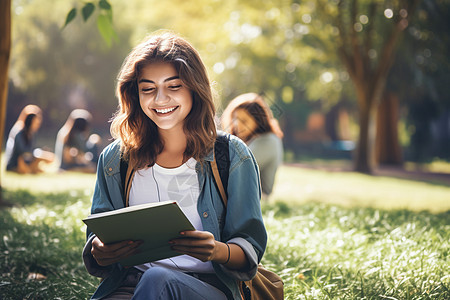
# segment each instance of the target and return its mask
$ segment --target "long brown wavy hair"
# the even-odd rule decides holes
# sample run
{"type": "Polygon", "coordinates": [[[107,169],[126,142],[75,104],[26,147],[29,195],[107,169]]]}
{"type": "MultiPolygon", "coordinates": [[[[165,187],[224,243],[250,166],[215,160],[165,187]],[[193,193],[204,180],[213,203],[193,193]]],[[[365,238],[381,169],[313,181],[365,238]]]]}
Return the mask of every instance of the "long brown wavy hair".
{"type": "Polygon", "coordinates": [[[245,142],[247,142],[257,135],[269,132],[276,134],[279,138],[283,138],[283,133],[276,119],[274,118],[270,108],[264,100],[262,96],[256,93],[246,93],[238,96],[231,101],[223,112],[221,119],[221,125],[223,130],[235,135],[237,134],[233,119],[234,112],[238,109],[245,109],[251,117],[255,120],[257,127],[248,138],[245,142]]]}
{"type": "Polygon", "coordinates": [[[192,157],[198,161],[203,159],[213,147],[217,134],[214,120],[215,110],[211,88],[206,69],[198,53],[188,41],[170,32],[163,31],[155,33],[149,36],[132,50],[126,58],[117,77],[116,95],[119,101],[119,108],[112,120],[111,133],[114,138],[121,140],[122,154],[135,170],[154,165],[157,155],[161,153],[164,147],[163,142],[159,135],[157,126],[142,110],[139,102],[138,81],[141,70],[150,64],[157,62],[165,62],[172,63],[175,67],[181,80],[192,93],[193,102],[191,111],[187,116],[184,123],[184,130],[187,140],[187,146],[184,153],[184,159],[192,157]]]}

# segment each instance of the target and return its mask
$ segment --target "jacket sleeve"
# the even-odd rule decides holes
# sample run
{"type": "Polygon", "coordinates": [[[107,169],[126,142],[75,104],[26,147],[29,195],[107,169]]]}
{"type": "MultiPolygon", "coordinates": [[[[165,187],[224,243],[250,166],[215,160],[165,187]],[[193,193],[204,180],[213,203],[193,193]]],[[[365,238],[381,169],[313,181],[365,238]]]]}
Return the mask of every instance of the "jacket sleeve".
{"type": "Polygon", "coordinates": [[[257,271],[257,266],[263,256],[267,242],[267,235],[262,216],[260,203],[261,195],[261,191],[258,166],[251,152],[244,143],[236,139],[230,139],[230,170],[227,190],[228,194],[228,199],[225,224],[223,230],[223,239],[228,242],[237,244],[242,248],[246,255],[250,265],[248,270],[232,271],[221,265],[223,271],[240,280],[248,280],[254,277],[257,271]]]}
{"type": "MultiPolygon", "coordinates": [[[[107,150],[104,150],[100,156],[97,168],[97,177],[94,192],[92,199],[91,214],[117,209],[120,204],[122,203],[120,189],[120,182],[111,178],[107,181],[107,176],[112,176],[113,173],[118,173],[110,166],[113,159],[107,159],[105,154],[107,150]],[[106,174],[105,168],[111,170],[111,174],[106,174]]],[[[87,240],[82,253],[83,260],[88,273],[94,276],[105,278],[109,275],[113,268],[113,265],[104,267],[97,264],[91,253],[92,241],[96,236],[87,227],[87,240]]]]}

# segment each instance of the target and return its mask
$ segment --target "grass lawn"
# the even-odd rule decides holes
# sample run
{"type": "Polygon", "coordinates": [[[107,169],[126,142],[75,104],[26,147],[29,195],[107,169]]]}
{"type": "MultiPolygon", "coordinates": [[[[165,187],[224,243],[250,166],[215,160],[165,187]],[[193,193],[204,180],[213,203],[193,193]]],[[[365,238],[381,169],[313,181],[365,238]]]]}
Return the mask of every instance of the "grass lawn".
{"type": "Polygon", "coordinates": [[[297,203],[301,204],[307,202],[314,201],[347,207],[370,207],[382,209],[406,209],[414,211],[421,211],[425,210],[435,213],[444,212],[450,210],[450,184],[434,181],[429,182],[381,176],[372,176],[354,172],[335,172],[318,169],[308,169],[289,166],[283,166],[277,176],[273,195],[271,197],[272,201],[284,201],[292,204],[297,203]]]}
{"type": "MultiPolygon", "coordinates": [[[[268,247],[262,263],[279,274],[285,279],[285,299],[450,299],[450,293],[450,186],[386,177],[374,177],[348,172],[337,173],[296,168],[284,166],[278,174],[276,190],[268,203],[263,203],[263,213],[269,236],[268,247]]],[[[88,214],[95,175],[69,173],[32,176],[19,176],[9,173],[2,175],[3,197],[16,206],[0,210],[0,299],[86,299],[94,291],[99,280],[87,274],[81,260],[81,251],[85,238],[85,227],[81,220],[88,214]]]]}

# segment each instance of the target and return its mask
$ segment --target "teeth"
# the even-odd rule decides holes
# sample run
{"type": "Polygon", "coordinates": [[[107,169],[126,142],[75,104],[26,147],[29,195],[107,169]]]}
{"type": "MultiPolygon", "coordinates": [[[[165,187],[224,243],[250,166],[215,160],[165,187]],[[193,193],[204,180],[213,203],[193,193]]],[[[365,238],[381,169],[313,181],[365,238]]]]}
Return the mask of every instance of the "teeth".
{"type": "Polygon", "coordinates": [[[164,113],[162,114],[168,113],[174,110],[175,110],[176,107],[172,107],[172,108],[159,109],[155,109],[157,113],[164,113]]]}

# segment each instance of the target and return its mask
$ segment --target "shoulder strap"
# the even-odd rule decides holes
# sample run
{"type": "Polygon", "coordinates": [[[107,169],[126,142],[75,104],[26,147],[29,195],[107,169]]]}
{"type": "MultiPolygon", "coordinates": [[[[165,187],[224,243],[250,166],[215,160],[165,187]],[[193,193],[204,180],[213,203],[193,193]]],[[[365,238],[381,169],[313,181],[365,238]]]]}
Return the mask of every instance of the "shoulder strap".
{"type": "Polygon", "coordinates": [[[227,202],[227,191],[229,172],[230,163],[229,152],[229,134],[219,133],[216,140],[214,147],[214,158],[211,163],[211,168],[213,175],[214,182],[220,194],[221,198],[226,208],[227,202]]]}
{"type": "MultiPolygon", "coordinates": [[[[121,184],[123,191],[124,193],[125,191],[126,174],[127,172],[128,166],[128,162],[124,159],[122,155],[120,157],[120,172],[121,184]]],[[[122,194],[125,195],[125,193],[122,194]]],[[[125,200],[124,203],[125,205],[125,200]]]]}
{"type": "Polygon", "coordinates": [[[124,207],[128,207],[129,205],[129,194],[131,186],[132,179],[134,175],[134,171],[130,166],[129,168],[129,164],[121,155],[120,162],[120,173],[122,188],[123,201],[124,207]]]}
{"type": "Polygon", "coordinates": [[[215,184],[220,194],[220,195],[225,207],[227,206],[227,196],[225,191],[220,176],[217,164],[215,157],[214,158],[212,162],[211,160],[211,167],[215,184]]]}

